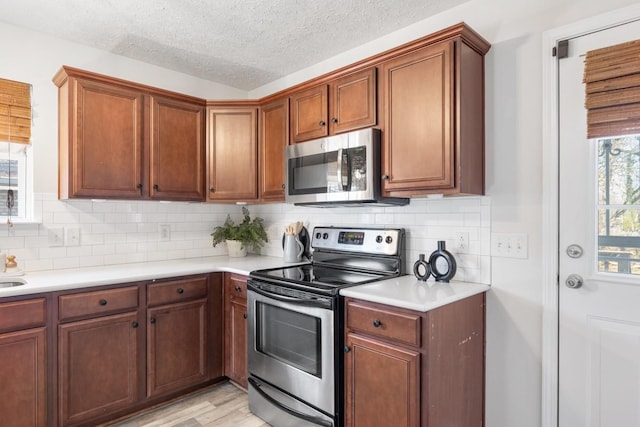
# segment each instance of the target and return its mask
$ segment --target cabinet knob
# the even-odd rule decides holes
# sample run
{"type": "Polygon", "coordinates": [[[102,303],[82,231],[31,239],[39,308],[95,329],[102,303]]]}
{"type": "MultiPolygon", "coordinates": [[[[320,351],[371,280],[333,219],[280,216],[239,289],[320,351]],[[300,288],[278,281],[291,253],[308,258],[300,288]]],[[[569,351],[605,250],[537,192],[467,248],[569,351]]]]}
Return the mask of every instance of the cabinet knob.
{"type": "Polygon", "coordinates": [[[236,291],[239,292],[241,291],[241,287],[238,285],[236,285],[235,288],[236,291]]]}
{"type": "Polygon", "coordinates": [[[376,328],[381,326],[381,324],[380,320],[376,319],[373,322],[373,326],[376,327],[376,328]]]}
{"type": "Polygon", "coordinates": [[[159,190],[159,188],[158,184],[154,184],[153,187],[154,190],[159,190]]]}
{"type": "Polygon", "coordinates": [[[215,191],[214,188],[215,187],[210,187],[209,190],[209,192],[213,193],[215,191]]]}
{"type": "Polygon", "coordinates": [[[135,322],[132,322],[132,326],[133,328],[137,328],[139,327],[139,323],[137,321],[133,321],[135,322]]]}
{"type": "Polygon", "coordinates": [[[351,350],[348,346],[344,346],[344,353],[347,353],[351,351],[351,350]]]}
{"type": "Polygon", "coordinates": [[[331,119],[332,124],[333,123],[338,123],[338,119],[334,117],[331,119]]]}
{"type": "Polygon", "coordinates": [[[284,191],[285,187],[285,184],[282,184],[282,188],[284,191]]]}
{"type": "Polygon", "coordinates": [[[150,323],[154,324],[156,323],[156,319],[155,317],[151,317],[150,319],[150,323]]]}
{"type": "Polygon", "coordinates": [[[325,126],[326,124],[326,122],[324,121],[320,121],[319,124],[319,126],[325,126]]]}
{"type": "Polygon", "coordinates": [[[245,312],[243,315],[244,320],[245,319],[247,319],[247,315],[245,312]]]}
{"type": "Polygon", "coordinates": [[[143,186],[141,183],[138,183],[136,187],[137,189],[142,190],[143,186]]]}
{"type": "Polygon", "coordinates": [[[385,174],[381,176],[382,180],[389,180],[389,176],[385,174]]]}
{"type": "Polygon", "coordinates": [[[102,298],[99,302],[99,305],[103,306],[107,305],[107,300],[103,299],[102,298]]]}
{"type": "Polygon", "coordinates": [[[184,289],[182,288],[178,288],[177,291],[178,294],[182,294],[184,293],[184,289]]]}

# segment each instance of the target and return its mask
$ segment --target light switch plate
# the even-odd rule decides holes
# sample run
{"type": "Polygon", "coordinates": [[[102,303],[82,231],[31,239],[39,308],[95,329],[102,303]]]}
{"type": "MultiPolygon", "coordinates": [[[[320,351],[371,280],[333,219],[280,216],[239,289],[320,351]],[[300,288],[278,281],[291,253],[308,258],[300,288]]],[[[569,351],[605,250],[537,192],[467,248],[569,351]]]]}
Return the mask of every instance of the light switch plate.
{"type": "Polygon", "coordinates": [[[64,246],[64,227],[50,227],[48,230],[48,244],[50,247],[57,246],[64,246]]]}
{"type": "Polygon", "coordinates": [[[66,246],[79,246],[80,244],[80,228],[78,227],[68,227],[65,231],[65,240],[66,246]]]}
{"type": "Polygon", "coordinates": [[[170,241],[171,239],[171,228],[170,224],[160,224],[159,227],[159,236],[160,234],[159,240],[162,241],[170,241]]]}
{"type": "Polygon", "coordinates": [[[517,258],[524,259],[528,258],[528,237],[526,233],[491,233],[491,255],[496,257],[517,258]]]}

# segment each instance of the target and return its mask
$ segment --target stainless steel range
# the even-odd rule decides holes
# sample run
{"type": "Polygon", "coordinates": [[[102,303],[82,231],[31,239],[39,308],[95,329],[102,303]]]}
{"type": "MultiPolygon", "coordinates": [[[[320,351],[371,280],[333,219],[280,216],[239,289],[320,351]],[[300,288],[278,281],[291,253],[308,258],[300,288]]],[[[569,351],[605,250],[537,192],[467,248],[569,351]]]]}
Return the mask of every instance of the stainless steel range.
{"type": "Polygon", "coordinates": [[[339,289],[385,279],[403,274],[405,229],[315,227],[312,235],[313,254],[311,263],[288,267],[252,271],[248,283],[248,319],[249,409],[255,414],[276,427],[327,426],[341,426],[343,422],[343,365],[342,360],[343,338],[343,309],[339,289]]]}

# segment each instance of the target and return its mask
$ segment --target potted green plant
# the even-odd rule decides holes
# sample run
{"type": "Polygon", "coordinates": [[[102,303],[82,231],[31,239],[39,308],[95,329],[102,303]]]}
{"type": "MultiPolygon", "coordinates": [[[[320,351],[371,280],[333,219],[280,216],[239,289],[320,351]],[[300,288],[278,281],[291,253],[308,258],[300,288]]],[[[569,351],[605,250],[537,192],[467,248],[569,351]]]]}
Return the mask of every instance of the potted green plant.
{"type": "Polygon", "coordinates": [[[223,242],[227,243],[228,250],[231,257],[239,257],[246,256],[246,252],[248,248],[258,251],[268,240],[267,234],[264,228],[263,219],[259,217],[251,219],[248,208],[242,207],[243,219],[238,225],[231,218],[228,214],[223,225],[215,227],[213,233],[211,233],[213,246],[223,242]]]}

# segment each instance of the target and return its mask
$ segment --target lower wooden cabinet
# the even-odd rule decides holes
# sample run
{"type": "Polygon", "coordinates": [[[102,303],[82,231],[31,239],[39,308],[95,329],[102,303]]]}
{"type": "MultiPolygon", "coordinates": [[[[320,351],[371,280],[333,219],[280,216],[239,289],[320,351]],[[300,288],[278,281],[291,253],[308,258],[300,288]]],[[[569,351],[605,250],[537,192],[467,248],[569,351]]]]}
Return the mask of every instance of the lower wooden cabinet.
{"type": "Polygon", "coordinates": [[[439,426],[480,427],[484,425],[484,360],[485,298],[483,293],[423,313],[347,298],[345,310],[346,333],[345,340],[345,425],[349,427],[424,427],[439,426]]]}
{"type": "Polygon", "coordinates": [[[225,359],[225,375],[242,387],[247,388],[248,369],[247,362],[247,304],[246,295],[247,291],[246,286],[248,277],[240,275],[225,273],[224,293],[225,307],[225,359]]]}
{"type": "Polygon", "coordinates": [[[0,334],[0,389],[0,409],[1,425],[5,427],[47,427],[46,358],[46,328],[42,327],[22,331],[0,334]]]}
{"type": "Polygon", "coordinates": [[[47,353],[46,302],[45,298],[31,298],[22,300],[0,303],[0,425],[10,427],[47,427],[47,353]]]}
{"type": "MultiPolygon", "coordinates": [[[[222,334],[219,326],[222,322],[222,303],[221,280],[207,274],[155,281],[127,284],[121,286],[82,292],[62,292],[54,295],[57,305],[57,391],[54,423],[41,425],[68,426],[89,426],[99,424],[213,382],[222,377],[222,334]]],[[[0,346],[4,337],[0,333],[0,346]]],[[[46,359],[42,348],[42,361],[46,359]]],[[[0,401],[0,414],[4,413],[0,401]]],[[[0,380],[3,373],[0,366],[0,380]]],[[[22,382],[29,383],[25,377],[22,382]]]]}
{"type": "Polygon", "coordinates": [[[136,312],[121,314],[73,322],[60,325],[58,329],[58,359],[59,419],[60,425],[73,425],[123,409],[135,403],[138,398],[138,345],[137,341],[139,328],[138,316],[136,312]]]}
{"type": "Polygon", "coordinates": [[[195,301],[162,306],[148,310],[147,374],[147,396],[153,396],[171,392],[204,382],[207,378],[207,327],[206,323],[207,301],[203,299],[195,301]]]}

